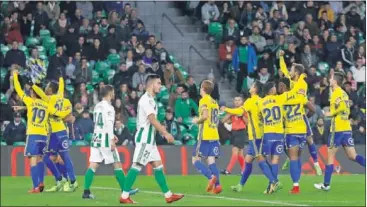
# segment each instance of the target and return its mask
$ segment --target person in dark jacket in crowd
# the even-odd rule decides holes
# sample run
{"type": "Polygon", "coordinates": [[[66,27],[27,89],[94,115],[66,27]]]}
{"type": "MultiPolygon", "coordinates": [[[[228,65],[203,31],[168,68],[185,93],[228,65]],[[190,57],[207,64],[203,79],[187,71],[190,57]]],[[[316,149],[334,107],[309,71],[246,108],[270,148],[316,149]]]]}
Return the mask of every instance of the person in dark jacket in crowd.
{"type": "Polygon", "coordinates": [[[229,37],[232,37],[236,44],[237,43],[238,43],[240,39],[240,32],[238,27],[236,27],[236,23],[234,19],[229,19],[228,22],[228,27],[225,28],[223,32],[223,40],[228,40],[229,37]]]}
{"type": "Polygon", "coordinates": [[[94,39],[96,39],[103,40],[103,36],[100,31],[100,27],[99,24],[95,23],[94,23],[92,27],[92,31],[90,31],[86,38],[87,41],[85,42],[89,43],[93,43],[94,39]]]}
{"type": "Polygon", "coordinates": [[[83,135],[83,131],[81,126],[80,126],[78,122],[76,122],[76,118],[77,117],[73,116],[71,117],[71,121],[67,123],[68,127],[69,135],[70,140],[82,140],[84,139],[83,135]]]}
{"type": "Polygon", "coordinates": [[[193,100],[198,104],[200,96],[199,97],[199,92],[197,87],[196,85],[193,77],[189,75],[188,77],[187,75],[186,82],[187,90],[189,94],[189,97],[193,100]]]}
{"type": "Polygon", "coordinates": [[[50,57],[49,60],[49,65],[48,67],[46,79],[51,80],[58,81],[60,76],[62,76],[65,80],[66,76],[66,73],[65,68],[68,63],[68,59],[66,55],[64,53],[63,48],[60,44],[59,46],[58,44],[56,54],[50,57]]]}
{"type": "Polygon", "coordinates": [[[69,25],[68,28],[68,30],[65,35],[61,38],[61,42],[66,48],[66,54],[69,56],[74,56],[73,53],[73,49],[71,48],[76,47],[73,45],[76,45],[78,40],[79,35],[77,34],[76,29],[74,25],[69,25]]]}
{"type": "Polygon", "coordinates": [[[128,24],[128,16],[123,16],[120,21],[120,23],[117,27],[117,33],[118,35],[121,39],[121,41],[126,42],[128,42],[130,38],[132,31],[128,24]]]}
{"type": "Polygon", "coordinates": [[[89,45],[85,43],[85,37],[83,36],[79,36],[77,41],[76,44],[71,45],[71,48],[68,48],[69,51],[69,49],[71,50],[69,54],[69,56],[74,56],[76,52],[80,52],[82,56],[88,58],[90,53],[90,49],[89,45]]]}
{"type": "Polygon", "coordinates": [[[164,75],[163,70],[162,70],[158,61],[155,57],[154,59],[153,57],[151,67],[147,68],[146,72],[149,74],[154,74],[159,75],[162,82],[163,84],[164,79],[164,75]]]}
{"type": "Polygon", "coordinates": [[[319,117],[316,124],[312,129],[314,142],[317,144],[326,144],[328,139],[329,133],[328,127],[326,127],[325,122],[323,118],[324,117],[319,117]]]}
{"type": "Polygon", "coordinates": [[[129,145],[133,145],[133,137],[126,126],[122,123],[122,121],[117,119],[115,122],[114,133],[117,136],[118,140],[116,144],[117,145],[121,145],[125,146],[129,145]]]}
{"type": "Polygon", "coordinates": [[[366,142],[366,134],[365,123],[364,125],[361,121],[361,117],[359,116],[353,116],[352,119],[351,123],[352,127],[352,132],[355,144],[365,144],[366,142]]]}
{"type": "Polygon", "coordinates": [[[138,40],[143,42],[147,41],[148,37],[149,37],[149,33],[145,28],[143,21],[139,20],[137,21],[137,25],[136,29],[133,30],[132,34],[136,35],[138,39],[138,40]]]}
{"type": "Polygon", "coordinates": [[[339,59],[340,55],[340,49],[342,45],[341,43],[337,41],[337,36],[334,34],[332,34],[329,42],[326,43],[326,48],[325,55],[326,53],[327,62],[332,65],[336,59],[339,59]]]}
{"type": "Polygon", "coordinates": [[[18,49],[18,43],[17,41],[13,41],[12,44],[12,49],[7,52],[5,58],[4,65],[5,67],[9,67],[15,64],[24,68],[26,64],[26,58],[24,52],[18,49]]]}
{"type": "Polygon", "coordinates": [[[116,26],[114,25],[110,25],[108,28],[108,34],[106,38],[107,49],[108,49],[110,53],[115,53],[119,52],[121,47],[120,40],[121,40],[117,33],[115,32],[116,28],[116,26]]]}
{"type": "Polygon", "coordinates": [[[350,69],[349,68],[354,65],[354,49],[351,41],[348,40],[345,45],[345,46],[342,47],[341,52],[341,56],[343,60],[343,64],[346,68],[350,69]]]}
{"type": "Polygon", "coordinates": [[[75,13],[76,7],[76,2],[72,1],[61,1],[60,4],[60,10],[61,12],[66,14],[66,15],[70,16],[75,13]]]}
{"type": "Polygon", "coordinates": [[[92,119],[91,118],[88,110],[84,110],[82,114],[82,117],[77,120],[77,124],[82,128],[82,136],[84,137],[88,134],[93,133],[94,128],[94,124],[92,119]]]}
{"type": "Polygon", "coordinates": [[[308,89],[310,93],[313,93],[315,89],[314,85],[318,83],[319,83],[320,79],[319,75],[318,77],[317,75],[317,71],[316,66],[312,65],[308,71],[307,76],[306,81],[308,85],[308,89]]]}
{"type": "Polygon", "coordinates": [[[132,76],[132,72],[126,67],[126,63],[125,62],[121,62],[119,66],[119,72],[116,73],[114,77],[112,82],[114,87],[117,88],[119,88],[121,84],[126,83],[129,85],[131,84],[132,76]]]}
{"type": "Polygon", "coordinates": [[[86,58],[82,58],[80,66],[77,66],[76,70],[74,71],[75,81],[76,84],[85,83],[89,83],[92,79],[92,71],[89,67],[88,69],[88,62],[86,58]]]}
{"type": "Polygon", "coordinates": [[[21,120],[21,114],[17,112],[14,115],[14,120],[7,125],[4,132],[4,138],[6,142],[8,145],[12,145],[15,142],[25,142],[26,140],[26,126],[21,120]]]}
{"type": "Polygon", "coordinates": [[[34,28],[34,34],[32,35],[36,36],[39,35],[40,30],[47,27],[49,23],[49,19],[48,15],[44,10],[44,6],[42,1],[38,1],[40,2],[37,2],[37,6],[36,7],[37,9],[34,14],[33,13],[35,23],[34,28]]]}
{"type": "Polygon", "coordinates": [[[267,68],[271,76],[273,76],[275,72],[274,69],[274,60],[272,54],[270,50],[265,50],[262,57],[258,60],[258,67],[256,68],[267,68]]]}
{"type": "Polygon", "coordinates": [[[93,42],[93,45],[88,53],[89,53],[89,59],[95,61],[101,61],[105,60],[106,56],[106,52],[104,47],[101,43],[101,39],[95,38],[93,42]]]}

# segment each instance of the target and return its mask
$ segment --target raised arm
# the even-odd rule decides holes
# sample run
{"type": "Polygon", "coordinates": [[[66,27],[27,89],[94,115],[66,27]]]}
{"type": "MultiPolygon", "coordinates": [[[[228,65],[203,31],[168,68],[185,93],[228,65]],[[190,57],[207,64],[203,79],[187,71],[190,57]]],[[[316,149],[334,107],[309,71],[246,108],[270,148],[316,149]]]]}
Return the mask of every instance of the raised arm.
{"type": "Polygon", "coordinates": [[[58,94],[63,97],[64,95],[64,90],[65,86],[63,77],[61,76],[60,75],[59,82],[58,94]]]}
{"type": "Polygon", "coordinates": [[[32,88],[37,95],[41,97],[41,99],[47,102],[49,102],[49,96],[47,96],[41,88],[34,84],[33,86],[32,84],[32,88]]]}
{"type": "Polygon", "coordinates": [[[18,75],[18,73],[14,72],[13,75],[14,87],[16,92],[23,102],[27,105],[31,104],[32,103],[32,99],[23,92],[25,91],[23,91],[19,82],[18,75]]]}
{"type": "Polygon", "coordinates": [[[280,54],[279,61],[280,59],[279,65],[280,63],[280,68],[283,73],[285,76],[286,77],[289,79],[290,79],[290,76],[285,62],[284,57],[284,51],[280,51],[279,56],[280,54]]]}

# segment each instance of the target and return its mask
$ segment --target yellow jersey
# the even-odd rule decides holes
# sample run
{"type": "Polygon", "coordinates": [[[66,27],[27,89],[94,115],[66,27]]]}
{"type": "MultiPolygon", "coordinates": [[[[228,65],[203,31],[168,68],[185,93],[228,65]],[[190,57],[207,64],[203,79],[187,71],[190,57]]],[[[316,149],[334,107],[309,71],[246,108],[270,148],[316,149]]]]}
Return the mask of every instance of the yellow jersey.
{"type": "Polygon", "coordinates": [[[338,132],[351,131],[351,125],[349,119],[350,111],[350,107],[349,98],[346,92],[344,91],[339,87],[333,91],[331,95],[330,106],[330,112],[332,117],[333,117],[331,129],[331,132],[338,132]]]}
{"type": "Polygon", "coordinates": [[[34,99],[26,95],[23,90],[22,91],[19,81],[17,72],[16,74],[15,72],[13,76],[14,82],[14,86],[15,90],[18,95],[22,100],[26,106],[27,110],[27,135],[47,135],[48,120],[49,113],[47,109],[48,109],[48,104],[44,101],[40,99],[34,99]]]}
{"type": "Polygon", "coordinates": [[[259,101],[262,99],[257,95],[253,95],[245,101],[242,107],[231,109],[232,108],[227,108],[226,107],[225,112],[236,115],[241,115],[245,112],[247,112],[249,121],[248,122],[247,126],[248,130],[248,134],[249,140],[257,139],[261,139],[263,135],[263,126],[262,117],[259,108],[259,101]]]}
{"type": "Polygon", "coordinates": [[[199,104],[199,116],[201,117],[202,115],[204,110],[208,110],[208,115],[209,113],[208,119],[203,122],[199,128],[199,139],[210,141],[214,141],[219,140],[219,136],[217,128],[219,123],[219,107],[216,101],[209,95],[206,95],[200,99],[199,104]]]}
{"type": "Polygon", "coordinates": [[[283,106],[284,117],[284,121],[285,133],[288,134],[306,134],[307,132],[307,126],[302,112],[304,112],[304,105],[308,102],[307,98],[304,94],[300,94],[298,93],[288,97],[286,101],[283,106]]]}
{"type": "Polygon", "coordinates": [[[64,81],[62,77],[60,77],[59,80],[59,86],[58,93],[50,96],[47,96],[42,90],[42,89],[35,85],[31,86],[34,90],[42,99],[48,103],[48,109],[50,113],[49,121],[51,128],[51,132],[54,133],[66,130],[66,127],[64,122],[63,119],[67,115],[71,113],[71,108],[67,110],[64,106],[65,102],[65,99],[63,98],[64,90],[64,81]],[[62,116],[58,116],[55,114],[59,112],[62,112],[62,116]]]}

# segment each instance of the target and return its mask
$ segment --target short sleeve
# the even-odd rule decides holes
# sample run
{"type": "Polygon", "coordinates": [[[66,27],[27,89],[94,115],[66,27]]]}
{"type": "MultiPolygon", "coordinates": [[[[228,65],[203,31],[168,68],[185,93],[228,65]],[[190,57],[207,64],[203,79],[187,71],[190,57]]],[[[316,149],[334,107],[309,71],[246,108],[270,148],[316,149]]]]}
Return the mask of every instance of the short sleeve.
{"type": "Polygon", "coordinates": [[[143,110],[148,117],[150,114],[154,114],[155,112],[155,101],[151,99],[145,99],[147,100],[142,100],[141,102],[140,109],[138,110],[143,110]]]}

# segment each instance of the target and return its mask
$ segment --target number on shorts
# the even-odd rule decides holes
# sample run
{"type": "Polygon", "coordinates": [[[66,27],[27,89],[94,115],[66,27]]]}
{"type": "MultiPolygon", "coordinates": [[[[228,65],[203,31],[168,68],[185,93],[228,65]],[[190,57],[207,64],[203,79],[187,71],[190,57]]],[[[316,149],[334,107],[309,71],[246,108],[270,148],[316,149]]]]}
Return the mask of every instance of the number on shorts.
{"type": "Polygon", "coordinates": [[[296,104],[298,105],[286,105],[285,104],[284,109],[286,112],[287,119],[291,119],[295,117],[296,116],[302,115],[301,114],[300,110],[299,112],[300,108],[300,104],[296,104]]]}
{"type": "Polygon", "coordinates": [[[263,112],[265,116],[265,118],[264,119],[266,123],[270,123],[274,121],[277,121],[281,119],[281,116],[280,107],[276,106],[272,107],[271,109],[267,109],[267,108],[263,110],[263,112]]]}
{"type": "Polygon", "coordinates": [[[42,123],[45,118],[45,111],[44,109],[34,108],[32,110],[33,117],[32,115],[32,122],[36,122],[36,121],[38,117],[38,123],[42,123]]]}
{"type": "Polygon", "coordinates": [[[97,125],[98,126],[101,128],[103,128],[104,125],[103,120],[102,113],[95,113],[94,116],[94,121],[97,125]]]}

